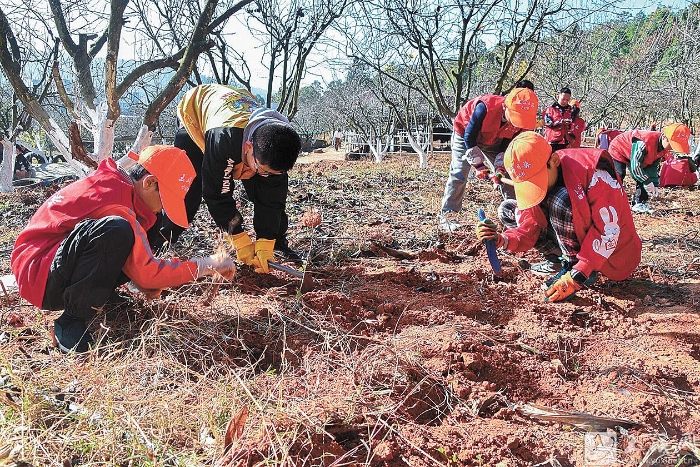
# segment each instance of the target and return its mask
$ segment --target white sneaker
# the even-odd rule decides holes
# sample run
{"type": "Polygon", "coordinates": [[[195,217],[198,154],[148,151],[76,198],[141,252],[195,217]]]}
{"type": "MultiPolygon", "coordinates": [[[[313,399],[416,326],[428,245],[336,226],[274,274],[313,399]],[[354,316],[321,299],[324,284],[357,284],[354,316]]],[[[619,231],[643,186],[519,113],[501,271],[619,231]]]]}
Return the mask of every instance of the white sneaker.
{"type": "Polygon", "coordinates": [[[649,208],[648,203],[638,203],[634,205],[631,208],[633,212],[640,213],[645,213],[652,214],[654,211],[649,208]]]}
{"type": "Polygon", "coordinates": [[[452,212],[445,212],[440,214],[439,219],[439,224],[440,230],[446,233],[451,233],[455,231],[462,225],[455,220],[456,213],[452,212]]]}

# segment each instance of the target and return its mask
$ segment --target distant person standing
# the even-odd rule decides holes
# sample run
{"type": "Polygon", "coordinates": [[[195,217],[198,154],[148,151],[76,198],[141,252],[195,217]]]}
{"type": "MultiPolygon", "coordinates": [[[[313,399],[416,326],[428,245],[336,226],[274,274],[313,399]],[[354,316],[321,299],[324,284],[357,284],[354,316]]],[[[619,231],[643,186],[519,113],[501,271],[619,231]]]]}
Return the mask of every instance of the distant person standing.
{"type": "Polygon", "coordinates": [[[609,129],[604,128],[606,127],[602,127],[597,130],[596,134],[596,138],[595,147],[598,148],[607,150],[609,148],[610,144],[614,138],[623,133],[619,130],[609,129]]]}
{"type": "Polygon", "coordinates": [[[339,128],[338,130],[336,130],[333,136],[334,142],[334,149],[335,151],[339,151],[341,146],[343,135],[343,134],[339,128]]]}
{"type": "Polygon", "coordinates": [[[571,90],[567,87],[562,87],[558,95],[557,100],[545,109],[543,118],[545,129],[545,139],[552,147],[553,151],[569,147],[573,140],[569,133],[570,127],[573,120],[572,109],[570,104],[571,96],[571,90]]]}

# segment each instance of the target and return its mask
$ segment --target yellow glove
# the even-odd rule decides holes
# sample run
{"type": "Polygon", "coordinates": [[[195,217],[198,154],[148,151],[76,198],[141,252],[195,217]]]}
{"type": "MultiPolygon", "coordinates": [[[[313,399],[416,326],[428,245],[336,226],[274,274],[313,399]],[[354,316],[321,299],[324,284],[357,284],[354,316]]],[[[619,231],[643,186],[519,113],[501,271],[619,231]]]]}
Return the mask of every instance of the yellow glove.
{"type": "Polygon", "coordinates": [[[274,250],[275,240],[263,239],[258,239],[255,243],[255,258],[251,261],[256,273],[268,273],[269,271],[268,261],[274,261],[274,250]]]}
{"type": "Polygon", "coordinates": [[[231,246],[235,248],[238,261],[247,265],[253,265],[253,260],[255,256],[255,247],[249,235],[245,231],[240,233],[232,235],[226,235],[226,240],[231,246]]]}
{"type": "MultiPolygon", "coordinates": [[[[582,285],[573,278],[570,271],[567,272],[554,283],[545,293],[546,297],[544,302],[555,302],[564,300],[572,296],[576,292],[582,288],[582,285]]],[[[584,281],[587,279],[580,272],[577,274],[581,275],[584,281]]]]}

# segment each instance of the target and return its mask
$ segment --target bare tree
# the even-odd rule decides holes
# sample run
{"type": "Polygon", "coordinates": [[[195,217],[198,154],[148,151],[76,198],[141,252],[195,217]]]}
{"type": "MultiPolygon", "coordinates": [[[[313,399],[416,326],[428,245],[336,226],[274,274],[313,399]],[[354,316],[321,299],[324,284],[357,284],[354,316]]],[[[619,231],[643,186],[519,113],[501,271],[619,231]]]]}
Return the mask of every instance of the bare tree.
{"type": "Polygon", "coordinates": [[[276,0],[256,0],[254,9],[250,9],[251,17],[249,27],[253,35],[262,35],[268,39],[263,44],[264,53],[262,61],[268,71],[266,105],[271,107],[274,95],[280,111],[293,118],[298,110],[299,90],[306,71],[307,62],[324,34],[354,0],[291,0],[287,2],[280,2],[276,0]]]}
{"type": "Polygon", "coordinates": [[[566,17],[562,13],[574,11],[561,0],[533,0],[524,6],[518,2],[509,2],[502,0],[475,0],[464,2],[446,2],[439,0],[376,0],[358,4],[343,27],[351,57],[372,67],[375,72],[399,82],[426,100],[446,124],[454,117],[463,103],[474,91],[498,93],[528,73],[536,56],[543,37],[555,25],[574,21],[573,17],[566,17]],[[490,49],[492,62],[488,68],[496,71],[485,84],[475,72],[490,49]],[[418,74],[407,81],[403,72],[407,69],[415,69],[418,74]]]}
{"type": "MultiPolygon", "coordinates": [[[[253,0],[243,0],[231,5],[225,5],[225,10],[215,17],[218,0],[207,0],[199,11],[199,3],[185,2],[197,12],[196,21],[165,21],[157,33],[145,26],[153,20],[141,3],[135,3],[133,9],[128,9],[129,0],[113,0],[105,6],[104,2],[63,4],[60,0],[47,0],[49,12],[35,7],[35,20],[31,27],[36,34],[54,38],[54,29],[70,61],[75,80],[65,79],[66,71],[57,57],[52,73],[57,91],[65,108],[80,125],[93,133],[95,141],[95,159],[99,160],[111,155],[114,142],[114,125],[121,112],[120,101],[128,89],[148,74],[168,68],[175,70],[169,80],[154,97],[146,111],[144,125],[133,147],[137,150],[149,143],[159,115],[174,98],[191,75],[200,54],[214,44],[208,40],[209,34],[220,30],[228,19],[253,0]],[[141,49],[141,56],[127,62],[119,61],[119,52],[124,40],[122,32],[129,18],[136,19],[138,24],[151,34],[150,47],[141,49]],[[45,19],[52,16],[54,23],[49,25],[45,19]],[[99,54],[104,50],[104,60],[99,54]]],[[[40,122],[48,134],[56,135],[56,146],[70,162],[80,151],[68,151],[68,139],[60,126],[42,116],[40,106],[33,105],[32,95],[23,91],[23,83],[17,67],[11,67],[12,53],[5,46],[5,59],[0,62],[19,98],[25,111],[40,122]]],[[[12,21],[4,21],[8,28],[3,28],[5,43],[12,35],[9,26],[12,21]]],[[[168,7],[187,17],[178,5],[173,3],[168,7]]],[[[79,134],[73,134],[70,141],[80,141],[79,134]]],[[[164,8],[159,2],[154,6],[164,8]]]]}
{"type": "MultiPolygon", "coordinates": [[[[25,67],[28,61],[22,55],[22,51],[16,36],[11,28],[11,24],[4,10],[0,8],[0,66],[5,71],[8,81],[14,92],[13,99],[11,124],[9,128],[4,128],[1,136],[3,148],[3,162],[0,174],[0,190],[9,192],[12,188],[12,179],[15,155],[14,144],[15,139],[21,132],[29,130],[30,116],[37,120],[55,146],[67,154],[68,140],[62,132],[58,131],[58,127],[47,111],[42,106],[42,102],[46,98],[51,77],[50,56],[46,57],[43,68],[39,67],[40,72],[38,81],[33,80],[33,84],[31,88],[23,82],[22,75],[26,70],[31,79],[36,77],[31,71],[36,71],[37,67],[25,67]],[[20,110],[20,102],[23,108],[20,110]]],[[[50,53],[56,61],[58,52],[58,43],[55,41],[50,53]]],[[[76,169],[83,170],[82,166],[75,164],[76,169]]],[[[22,13],[20,8],[15,12],[22,13]]],[[[26,24],[23,20],[19,24],[26,24]]]]}
{"type": "Polygon", "coordinates": [[[134,145],[134,150],[138,151],[149,143],[155,127],[155,123],[160,114],[165,108],[178,94],[194,70],[198,58],[200,54],[214,46],[214,41],[207,39],[210,34],[219,34],[220,30],[229,18],[249,4],[253,0],[241,0],[234,4],[229,6],[218,16],[214,18],[214,13],[219,0],[208,0],[201,12],[195,25],[188,42],[182,52],[183,56],[175,73],[157,96],[151,102],[146,110],[144,124],[134,145]]]}

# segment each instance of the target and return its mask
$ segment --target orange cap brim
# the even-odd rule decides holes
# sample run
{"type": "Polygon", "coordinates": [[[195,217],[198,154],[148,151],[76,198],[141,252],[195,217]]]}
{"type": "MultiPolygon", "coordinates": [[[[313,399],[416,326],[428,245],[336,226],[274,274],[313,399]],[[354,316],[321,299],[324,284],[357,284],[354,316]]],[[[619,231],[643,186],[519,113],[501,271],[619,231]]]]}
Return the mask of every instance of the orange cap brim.
{"type": "Polygon", "coordinates": [[[515,127],[522,128],[526,130],[534,130],[536,126],[537,122],[536,113],[531,113],[519,112],[509,108],[508,111],[508,116],[511,122],[515,127]]]}
{"type": "Polygon", "coordinates": [[[180,197],[174,192],[168,189],[161,184],[160,183],[159,188],[161,201],[166,214],[170,220],[179,226],[187,229],[189,225],[184,199],[180,197]]]}
{"type": "Polygon", "coordinates": [[[673,150],[679,153],[684,154],[689,154],[690,152],[689,142],[687,141],[682,141],[680,142],[672,140],[669,140],[670,145],[673,150]]]}
{"type": "Polygon", "coordinates": [[[539,204],[546,197],[548,186],[548,173],[546,163],[545,166],[536,174],[532,176],[527,180],[518,182],[514,181],[514,187],[518,209],[522,210],[530,208],[539,204]]]}

